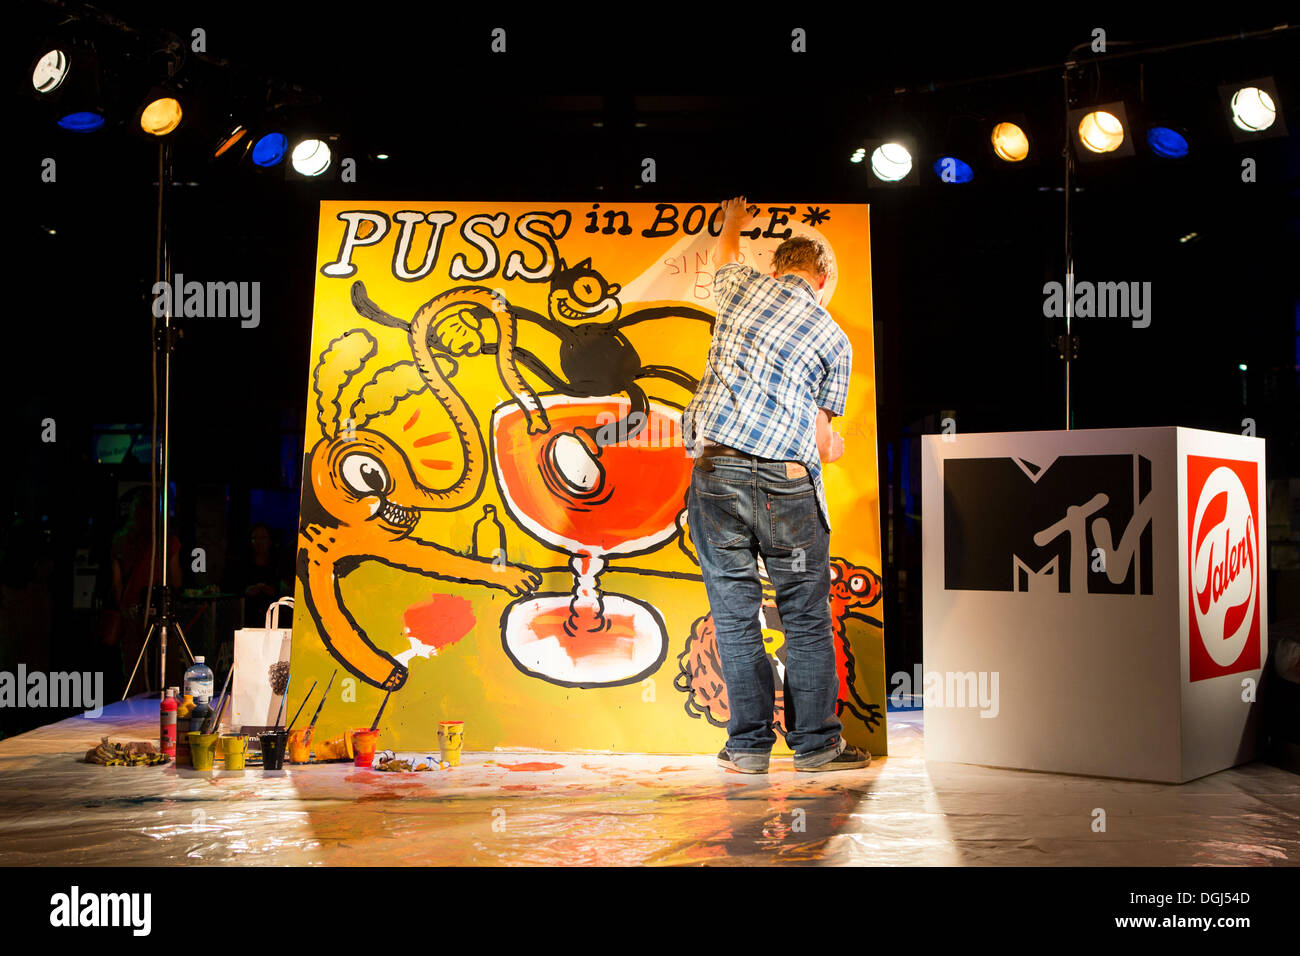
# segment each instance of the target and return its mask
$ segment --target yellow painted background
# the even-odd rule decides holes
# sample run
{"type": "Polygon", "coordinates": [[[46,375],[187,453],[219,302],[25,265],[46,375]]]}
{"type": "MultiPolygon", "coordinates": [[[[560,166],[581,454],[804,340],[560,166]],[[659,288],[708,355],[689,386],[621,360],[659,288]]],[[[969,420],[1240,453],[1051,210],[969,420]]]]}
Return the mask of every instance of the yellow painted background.
{"type": "MultiPolygon", "coordinates": [[[[692,624],[709,612],[698,569],[673,538],[649,555],[611,558],[600,579],[602,590],[637,597],[657,607],[669,631],[667,657],[649,681],[626,686],[574,690],[548,683],[518,671],[502,648],[500,614],[515,599],[504,591],[404,572],[373,562],[364,563],[342,580],[343,602],[376,644],[392,654],[405,649],[403,611],[438,592],[472,600],[477,624],[471,634],[433,658],[412,660],[408,682],[389,700],[381,725],[380,749],[436,751],[438,719],[465,720],[467,750],[506,748],[711,754],[726,742],[726,730],[687,713],[687,695],[673,685],[692,624]],[[677,580],[629,573],[636,569],[691,573],[697,580],[677,580]]],[[[623,316],[646,303],[626,295],[651,280],[674,292],[653,302],[676,301],[714,313],[709,255],[716,240],[704,228],[695,236],[641,237],[656,218],[655,204],[601,204],[598,215],[610,208],[628,212],[632,235],[584,232],[593,203],[535,203],[321,202],[310,369],[333,338],[350,329],[365,328],[380,346],[344,395],[345,409],[371,371],[411,357],[405,333],[364,319],[352,306],[348,291],[360,279],[373,303],[405,321],[435,295],[460,284],[500,288],[510,302],[546,314],[548,283],[501,279],[451,280],[447,268],[459,252],[472,270],[483,262],[481,252],[462,237],[460,227],[469,215],[508,213],[508,232],[496,241],[501,267],[511,252],[520,251],[527,267],[537,267],[543,254],[515,235],[515,221],[521,213],[569,210],[573,217],[557,248],[568,267],[588,258],[607,280],[622,285],[623,316]],[[331,279],[320,268],[338,258],[345,227],[338,213],[361,209],[385,213],[451,211],[457,218],[444,229],[436,263],[427,277],[411,282],[394,278],[392,259],[400,225],[395,219],[382,242],[354,250],[355,276],[331,279]]],[[[836,263],[829,311],[849,336],[855,353],[846,415],[835,423],[846,439],[844,458],[823,471],[832,522],[831,555],[881,574],[868,207],[764,203],[756,224],[767,227],[773,207],[795,206],[783,228],[810,233],[800,220],[813,208],[830,214],[815,230],[832,245],[836,263]]],[[[466,552],[483,505],[494,504],[507,533],[509,561],[544,571],[538,593],[572,588],[568,555],[537,542],[512,522],[501,501],[490,461],[481,499],[454,513],[425,512],[412,536],[466,552]]],[[[860,697],[878,706],[882,719],[873,730],[844,710],[845,738],[877,755],[886,753],[883,648],[879,603],[847,621],[860,697]]],[[[646,364],[673,365],[699,379],[709,344],[708,326],[696,319],[645,321],[624,331],[646,364]]],[[[314,680],[324,687],[337,663],[322,644],[296,584],[289,714],[294,712],[314,680]]],[[[317,726],[316,739],[372,722],[384,693],[340,669],[317,726]]],[[[439,403],[426,391],[401,402],[392,413],[367,425],[398,442],[414,464],[429,452],[402,445],[415,435],[451,427],[439,403]],[[405,436],[400,426],[420,407],[421,425],[405,436]]],[[[496,375],[494,356],[460,357],[453,383],[487,430],[492,409],[511,397],[496,375]]],[[[532,323],[520,322],[516,341],[558,372],[558,340],[532,323]]],[[[444,441],[435,451],[453,462],[451,470],[415,469],[426,486],[443,488],[459,475],[463,457],[446,453],[456,443],[444,441]]],[[[684,407],[691,397],[682,387],[656,378],[640,380],[648,396],[684,407]]],[[[779,238],[741,243],[745,261],[765,272],[779,238]]],[[[309,380],[305,452],[322,436],[309,380]]],[[[412,269],[423,261],[432,227],[418,225],[409,258],[412,269]]],[[[540,396],[551,390],[523,368],[519,369],[540,396]]],[[[304,725],[317,705],[319,690],[299,720],[304,725]]],[[[679,225],[690,203],[677,203],[679,225]]],[[[778,738],[776,753],[789,753],[778,738]]]]}

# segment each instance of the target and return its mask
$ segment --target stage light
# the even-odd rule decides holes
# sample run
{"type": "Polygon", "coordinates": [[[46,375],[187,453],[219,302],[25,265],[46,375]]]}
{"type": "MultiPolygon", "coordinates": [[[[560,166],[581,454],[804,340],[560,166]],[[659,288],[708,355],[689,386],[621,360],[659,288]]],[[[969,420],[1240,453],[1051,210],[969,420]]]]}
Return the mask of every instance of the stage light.
{"type": "Polygon", "coordinates": [[[245,141],[248,131],[243,125],[234,125],[218,143],[213,153],[213,158],[217,158],[225,154],[239,143],[245,141]]]}
{"type": "Polygon", "coordinates": [[[1248,369],[1247,365],[1243,363],[1238,365],[1238,369],[1243,372],[1246,372],[1248,369]]]}
{"type": "Polygon", "coordinates": [[[1268,76],[1224,84],[1218,87],[1221,105],[1228,120],[1225,126],[1234,141],[1239,143],[1263,139],[1284,137],[1288,135],[1284,113],[1276,82],[1268,76]]]}
{"type": "Polygon", "coordinates": [[[140,127],[145,132],[154,136],[164,136],[170,134],[180,125],[183,113],[181,106],[178,100],[170,96],[162,96],[153,99],[143,108],[139,120],[140,127]]]}
{"type": "Polygon", "coordinates": [[[61,128],[75,132],[90,132],[102,128],[105,124],[105,118],[98,113],[90,111],[80,111],[67,114],[59,119],[57,123],[61,128]]]}
{"type": "Polygon", "coordinates": [[[330,166],[331,156],[328,145],[323,141],[316,139],[304,139],[295,146],[291,159],[293,167],[299,174],[309,177],[314,177],[323,173],[330,166]]]}
{"type": "Polygon", "coordinates": [[[1108,153],[1118,149],[1124,140],[1123,123],[1113,114],[1100,109],[1086,114],[1078,125],[1079,138],[1085,148],[1094,153],[1108,153]]]}
{"type": "Polygon", "coordinates": [[[865,147],[858,147],[850,157],[850,162],[852,163],[859,164],[864,160],[866,153],[865,147]]]}
{"type": "Polygon", "coordinates": [[[259,167],[270,167],[279,163],[284,157],[288,148],[287,138],[281,133],[273,132],[262,136],[253,147],[252,154],[252,162],[259,167]]]}
{"type": "Polygon", "coordinates": [[[973,170],[969,164],[954,156],[943,156],[933,164],[933,169],[936,175],[942,182],[951,183],[965,183],[973,180],[973,170]]]}
{"type": "Polygon", "coordinates": [[[1081,162],[1107,162],[1118,157],[1131,157],[1135,155],[1133,137],[1126,133],[1130,126],[1127,110],[1122,100],[1102,103],[1096,103],[1068,111],[1067,117],[1076,156],[1081,162]]]}
{"type": "Polygon", "coordinates": [[[1029,150],[1028,138],[1023,129],[1015,123],[1007,122],[1000,122],[994,128],[991,135],[991,141],[995,154],[1001,159],[1008,162],[1021,162],[1028,156],[1029,150]]]}
{"type": "Polygon", "coordinates": [[[385,153],[380,153],[376,155],[376,160],[385,160],[389,159],[389,154],[385,153]]]}
{"type": "Polygon", "coordinates": [[[879,179],[885,182],[898,182],[907,176],[912,168],[912,157],[908,150],[899,143],[891,142],[877,147],[872,154],[871,166],[873,174],[879,179]]]}
{"type": "Polygon", "coordinates": [[[38,94],[49,94],[56,90],[63,82],[68,73],[70,64],[69,58],[62,50],[52,49],[43,55],[38,61],[33,70],[32,78],[33,86],[38,94]]]}
{"type": "Polygon", "coordinates": [[[1182,158],[1189,154],[1189,145],[1185,136],[1180,132],[1172,128],[1164,126],[1153,126],[1147,130],[1146,136],[1148,145],[1156,155],[1166,158],[1182,158]]]}
{"type": "Polygon", "coordinates": [[[1261,132],[1271,127],[1276,120],[1277,110],[1273,99],[1268,92],[1257,87],[1248,86],[1237,90],[1233,95],[1231,101],[1232,121],[1239,129],[1249,132],[1261,132]]]}

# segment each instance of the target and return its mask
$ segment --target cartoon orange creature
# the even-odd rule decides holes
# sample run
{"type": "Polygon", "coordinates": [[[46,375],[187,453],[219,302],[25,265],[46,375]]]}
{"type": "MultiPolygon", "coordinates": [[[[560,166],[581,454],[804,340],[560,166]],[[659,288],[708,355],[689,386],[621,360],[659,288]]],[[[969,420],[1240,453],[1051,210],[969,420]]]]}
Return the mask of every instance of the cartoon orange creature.
{"type": "MultiPolygon", "coordinates": [[[[422,512],[461,509],[478,497],[484,483],[485,444],[471,412],[447,378],[456,368],[456,360],[446,355],[433,356],[427,347],[428,323],[448,308],[427,308],[410,327],[414,360],[395,363],[376,372],[362,387],[345,417],[341,394],[377,350],[377,342],[362,328],[346,332],[329,344],[314,367],[312,380],[322,437],[307,455],[297,565],[307,608],[327,649],[341,665],[360,679],[383,690],[397,690],[405,684],[409,670],[398,659],[375,645],[343,604],[340,580],[364,561],[378,561],[392,567],[454,581],[478,583],[517,595],[534,590],[542,580],[536,571],[495,560],[469,557],[432,543],[410,538],[422,512]],[[430,390],[452,420],[464,454],[464,467],[458,479],[445,489],[431,489],[418,480],[405,453],[386,434],[364,427],[376,417],[388,414],[402,401],[430,390]]],[[[530,396],[515,396],[522,403],[530,396]]]]}
{"type": "MultiPolygon", "coordinates": [[[[846,621],[861,609],[873,606],[881,597],[881,580],[875,572],[833,557],[830,561],[830,601],[836,665],[839,682],[835,714],[840,717],[846,708],[870,729],[880,726],[882,715],[878,705],[864,701],[855,686],[856,676],[854,661],[847,634],[846,621]]],[[[688,695],[685,708],[692,717],[703,717],[716,726],[725,727],[729,718],[727,691],[721,672],[712,613],[695,621],[685,647],[678,659],[680,671],[673,684],[688,695]]],[[[774,589],[766,578],[760,557],[760,570],[763,574],[763,635],[769,661],[773,665],[776,693],[773,726],[785,735],[783,681],[785,647],[776,608],[774,589]]],[[[688,529],[683,526],[683,548],[688,554],[688,529]]]]}

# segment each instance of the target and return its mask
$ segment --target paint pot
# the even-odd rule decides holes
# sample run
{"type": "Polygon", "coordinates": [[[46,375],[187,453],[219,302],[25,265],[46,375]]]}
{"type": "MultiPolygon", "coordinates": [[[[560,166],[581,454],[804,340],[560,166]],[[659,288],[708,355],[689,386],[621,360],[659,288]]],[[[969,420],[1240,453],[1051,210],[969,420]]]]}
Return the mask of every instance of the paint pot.
{"type": "Polygon", "coordinates": [[[354,765],[360,768],[370,769],[374,761],[375,752],[379,731],[366,728],[358,728],[351,731],[352,742],[355,750],[354,765]]]}
{"type": "Polygon", "coordinates": [[[290,762],[294,764],[305,764],[310,762],[310,746],[313,727],[297,729],[289,733],[288,744],[288,753],[290,762]]]}
{"type": "Polygon", "coordinates": [[[315,756],[318,761],[351,760],[354,758],[354,746],[353,737],[354,731],[349,730],[343,734],[329,740],[317,743],[315,750],[315,756]]]}
{"type": "Polygon", "coordinates": [[[438,722],[438,731],[441,759],[451,766],[458,766],[460,762],[464,732],[464,721],[447,720],[438,722]]]}
{"type": "Polygon", "coordinates": [[[283,767],[287,734],[283,729],[264,733],[260,735],[263,770],[280,771],[283,767]]]}
{"type": "Polygon", "coordinates": [[[188,736],[190,747],[193,769],[200,771],[212,771],[216,746],[220,738],[218,734],[203,734],[196,732],[190,732],[188,736]]]}
{"type": "Polygon", "coordinates": [[[240,734],[226,734],[221,736],[221,746],[225,761],[225,770],[245,770],[248,740],[247,736],[240,734]]]}

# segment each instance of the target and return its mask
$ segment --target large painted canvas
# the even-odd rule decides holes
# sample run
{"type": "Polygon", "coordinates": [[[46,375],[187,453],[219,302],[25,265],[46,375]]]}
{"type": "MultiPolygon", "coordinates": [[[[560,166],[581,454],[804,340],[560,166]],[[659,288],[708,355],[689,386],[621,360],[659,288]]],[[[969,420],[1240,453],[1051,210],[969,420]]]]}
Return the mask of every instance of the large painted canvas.
{"type": "MultiPolygon", "coordinates": [[[[292,654],[291,713],[316,681],[322,689],[338,672],[317,726],[316,739],[370,723],[383,704],[381,747],[410,751],[435,748],[438,720],[465,720],[465,748],[707,754],[726,742],[727,693],[718,668],[712,621],[685,516],[691,464],[681,445],[680,418],[705,364],[714,313],[711,255],[722,220],[718,204],[323,202],[320,211],[292,654]]],[[[766,205],[742,239],[743,261],[766,273],[778,243],[792,234],[818,235],[832,247],[835,263],[825,304],[853,342],[854,364],[846,415],[835,423],[847,440],[844,457],[824,470],[832,524],[832,606],[845,738],[878,754],[886,753],[869,225],[866,205],[766,205]]],[[[785,650],[770,587],[762,626],[778,689],[775,725],[783,730],[780,684],[785,650]]]]}

